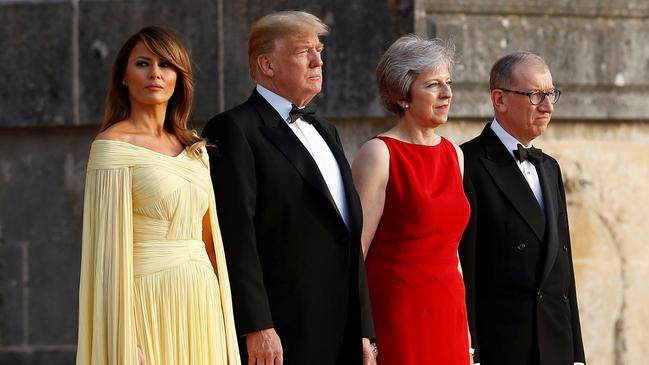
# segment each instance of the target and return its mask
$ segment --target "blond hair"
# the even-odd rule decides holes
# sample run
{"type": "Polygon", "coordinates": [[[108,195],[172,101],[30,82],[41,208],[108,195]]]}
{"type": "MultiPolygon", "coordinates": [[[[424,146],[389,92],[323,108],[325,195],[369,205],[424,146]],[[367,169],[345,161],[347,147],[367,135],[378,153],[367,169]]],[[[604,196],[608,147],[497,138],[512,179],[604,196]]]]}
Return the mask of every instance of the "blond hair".
{"type": "Polygon", "coordinates": [[[272,53],[275,45],[275,41],[290,35],[313,31],[319,36],[328,35],[328,27],[316,16],[303,11],[281,11],[264,16],[252,25],[248,38],[248,54],[249,70],[251,78],[255,81],[257,73],[257,59],[260,55],[265,54],[272,53]]]}

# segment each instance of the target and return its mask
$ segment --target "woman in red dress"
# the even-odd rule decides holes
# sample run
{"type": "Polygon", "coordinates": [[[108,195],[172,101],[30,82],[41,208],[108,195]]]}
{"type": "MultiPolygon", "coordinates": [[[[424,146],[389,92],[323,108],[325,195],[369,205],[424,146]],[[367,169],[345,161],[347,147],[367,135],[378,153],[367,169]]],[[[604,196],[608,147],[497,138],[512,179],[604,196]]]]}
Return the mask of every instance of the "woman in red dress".
{"type": "Polygon", "coordinates": [[[379,91],[384,107],[398,116],[398,122],[393,128],[364,144],[353,162],[354,180],[362,202],[364,223],[362,238],[379,354],[377,360],[380,365],[434,364],[447,365],[469,365],[471,361],[464,288],[457,251],[460,239],[469,218],[470,208],[462,187],[463,155],[458,146],[436,134],[435,129],[447,121],[451,98],[451,76],[454,49],[437,39],[427,40],[409,34],[397,40],[382,57],[377,68],[379,91]]]}

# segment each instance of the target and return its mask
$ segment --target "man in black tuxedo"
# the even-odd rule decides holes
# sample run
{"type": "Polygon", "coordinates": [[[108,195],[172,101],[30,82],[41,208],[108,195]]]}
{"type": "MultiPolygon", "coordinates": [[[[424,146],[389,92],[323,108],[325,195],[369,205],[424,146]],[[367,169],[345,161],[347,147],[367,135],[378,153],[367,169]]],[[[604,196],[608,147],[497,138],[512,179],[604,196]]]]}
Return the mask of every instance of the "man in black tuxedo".
{"type": "Polygon", "coordinates": [[[465,188],[472,210],[470,221],[461,243],[461,255],[467,291],[467,304],[475,349],[474,361],[483,365],[569,365],[585,363],[582,342],[569,235],[565,194],[559,166],[555,159],[532,147],[532,141],[546,131],[554,106],[561,94],[553,85],[551,74],[545,62],[539,56],[526,52],[517,52],[499,59],[491,69],[490,80],[491,99],[495,113],[495,119],[485,127],[481,135],[461,146],[465,156],[465,188]]]}
{"type": "Polygon", "coordinates": [[[322,44],[318,37],[327,33],[327,27],[316,17],[305,12],[285,11],[265,16],[254,24],[249,35],[248,48],[250,73],[257,85],[247,102],[212,118],[202,133],[215,148],[209,148],[213,184],[228,265],[235,317],[243,362],[250,364],[369,364],[375,362],[369,340],[373,333],[366,280],[360,245],[362,214],[359,199],[353,185],[350,169],[334,126],[316,115],[308,103],[320,92],[322,84],[322,44]]]}

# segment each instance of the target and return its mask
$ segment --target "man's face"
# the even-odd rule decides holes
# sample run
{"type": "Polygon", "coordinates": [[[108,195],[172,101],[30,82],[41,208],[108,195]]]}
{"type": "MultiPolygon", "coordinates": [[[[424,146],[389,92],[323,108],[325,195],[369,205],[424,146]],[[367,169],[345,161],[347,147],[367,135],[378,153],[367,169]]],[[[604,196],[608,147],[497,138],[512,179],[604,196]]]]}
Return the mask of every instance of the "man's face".
{"type": "Polygon", "coordinates": [[[276,92],[298,106],[304,106],[320,92],[322,87],[322,69],[323,63],[321,57],[323,45],[314,31],[305,31],[298,34],[289,36],[276,40],[274,50],[269,56],[273,73],[271,80],[272,85],[276,92]]]}
{"type": "MultiPolygon", "coordinates": [[[[544,133],[550,121],[553,110],[553,104],[548,96],[538,105],[533,105],[527,96],[514,93],[508,93],[497,89],[492,91],[492,97],[495,103],[501,102],[497,108],[497,117],[504,129],[521,142],[527,145],[534,139],[544,133]]],[[[551,73],[546,66],[537,62],[523,62],[514,67],[511,84],[501,86],[509,89],[524,92],[542,91],[547,92],[554,90],[551,73]]]]}

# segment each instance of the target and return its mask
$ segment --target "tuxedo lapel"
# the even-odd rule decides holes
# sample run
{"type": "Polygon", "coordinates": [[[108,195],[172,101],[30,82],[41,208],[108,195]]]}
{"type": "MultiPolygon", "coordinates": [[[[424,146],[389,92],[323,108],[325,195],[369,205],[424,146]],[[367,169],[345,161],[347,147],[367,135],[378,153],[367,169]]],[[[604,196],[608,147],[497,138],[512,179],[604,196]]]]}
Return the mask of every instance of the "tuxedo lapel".
{"type": "Polygon", "coordinates": [[[557,255],[559,243],[557,222],[558,210],[558,188],[555,183],[558,178],[555,170],[551,168],[547,158],[544,158],[537,168],[542,191],[546,215],[546,237],[547,251],[541,278],[541,283],[545,280],[549,274],[555,262],[557,255]]]}
{"type": "Polygon", "coordinates": [[[323,138],[332,152],[335,158],[340,171],[345,191],[348,212],[350,220],[350,225],[362,221],[362,213],[360,209],[360,206],[356,200],[356,191],[353,184],[353,180],[350,169],[348,167],[348,162],[340,145],[335,137],[314,117],[307,117],[312,124],[323,138]]]}
{"type": "Polygon", "coordinates": [[[318,167],[313,158],[287,124],[281,118],[275,109],[255,90],[249,101],[257,110],[263,120],[265,125],[260,128],[261,131],[268,139],[287,159],[295,168],[304,179],[307,182],[324,195],[336,211],[340,214],[323,177],[318,167]]]}
{"type": "Polygon", "coordinates": [[[522,175],[515,162],[502,143],[491,129],[488,123],[481,136],[485,149],[485,157],[480,159],[487,171],[504,195],[532,229],[538,238],[543,241],[545,230],[545,217],[543,212],[528,184],[522,175]]]}

